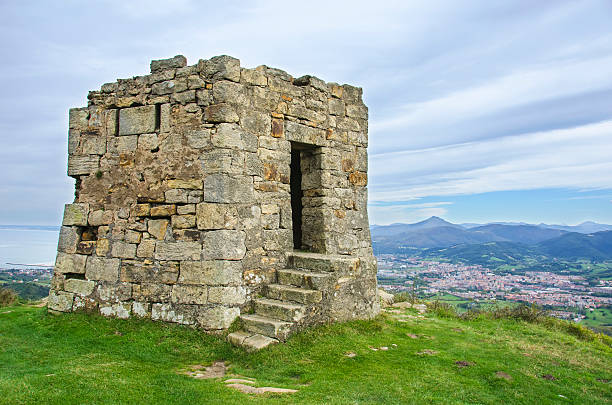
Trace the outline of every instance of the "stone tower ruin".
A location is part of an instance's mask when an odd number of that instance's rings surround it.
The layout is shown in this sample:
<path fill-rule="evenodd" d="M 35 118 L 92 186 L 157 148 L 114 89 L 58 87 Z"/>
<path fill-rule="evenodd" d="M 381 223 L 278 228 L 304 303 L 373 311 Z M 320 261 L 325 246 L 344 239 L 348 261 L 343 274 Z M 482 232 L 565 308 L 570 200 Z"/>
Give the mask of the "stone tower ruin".
<path fill-rule="evenodd" d="M 376 262 L 372 252 L 367 211 L 367 149 L 368 111 L 362 100 L 361 88 L 325 82 L 309 75 L 295 79 L 283 71 L 263 66 L 252 69 L 241 68 L 238 59 L 220 55 L 188 67 L 184 56 L 151 62 L 151 74 L 106 84 L 88 94 L 88 107 L 69 110 L 68 175 L 76 179 L 74 203 L 65 206 L 48 309 L 61 312 L 84 310 L 121 318 L 133 316 L 190 325 L 209 331 L 223 331 L 239 318 L 243 329 L 228 336 L 233 343 L 255 348 L 286 339 L 292 332 L 317 323 L 371 317 L 378 313 L 376 298 Z"/>

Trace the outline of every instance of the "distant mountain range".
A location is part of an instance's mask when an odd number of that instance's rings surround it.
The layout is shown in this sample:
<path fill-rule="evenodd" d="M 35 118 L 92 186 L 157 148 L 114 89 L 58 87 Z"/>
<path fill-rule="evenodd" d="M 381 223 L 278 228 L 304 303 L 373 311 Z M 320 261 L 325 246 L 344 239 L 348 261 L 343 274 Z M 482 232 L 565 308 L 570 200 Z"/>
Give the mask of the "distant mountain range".
<path fill-rule="evenodd" d="M 493 250 L 499 255 L 505 256 L 541 255 L 566 259 L 589 258 L 599 260 L 612 259 L 612 225 L 608 225 L 591 222 L 586 222 L 576 226 L 552 225 L 541 224 L 535 225 L 520 223 L 462 224 L 454 224 L 437 217 L 432 217 L 427 220 L 412 224 L 393 224 L 386 226 L 373 226 L 371 229 L 373 244 L 377 253 L 395 253 L 399 251 L 414 248 L 434 250 L 444 248 L 447 254 L 452 251 L 473 256 L 479 251 Z"/>

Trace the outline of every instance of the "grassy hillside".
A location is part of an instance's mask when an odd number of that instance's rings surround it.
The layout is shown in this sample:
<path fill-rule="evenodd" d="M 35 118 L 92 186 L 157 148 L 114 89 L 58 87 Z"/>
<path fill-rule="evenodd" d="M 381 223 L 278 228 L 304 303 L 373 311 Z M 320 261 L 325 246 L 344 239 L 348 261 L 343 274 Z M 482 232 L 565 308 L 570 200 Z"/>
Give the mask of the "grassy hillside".
<path fill-rule="evenodd" d="M 247 403 L 405 404 L 410 403 L 492 404 L 549 403 L 612 403 L 612 353 L 610 341 L 579 328 L 556 322 L 533 323 L 488 317 L 466 320 L 429 311 L 423 317 L 409 309 L 396 309 L 372 321 L 359 321 L 321 327 L 296 336 L 287 343 L 256 353 L 246 353 L 225 343 L 222 337 L 210 336 L 185 327 L 140 320 L 122 321 L 81 314 L 47 315 L 45 308 L 20 306 L 0 308 L 0 403 L 12 404 L 141 403 L 216 403 L 220 404 Z M 220 360 L 229 362 L 229 374 L 255 378 L 258 385 L 298 389 L 294 394 L 247 395 L 226 387 L 221 379 L 195 379 L 177 372 L 191 365 L 207 365 Z"/>

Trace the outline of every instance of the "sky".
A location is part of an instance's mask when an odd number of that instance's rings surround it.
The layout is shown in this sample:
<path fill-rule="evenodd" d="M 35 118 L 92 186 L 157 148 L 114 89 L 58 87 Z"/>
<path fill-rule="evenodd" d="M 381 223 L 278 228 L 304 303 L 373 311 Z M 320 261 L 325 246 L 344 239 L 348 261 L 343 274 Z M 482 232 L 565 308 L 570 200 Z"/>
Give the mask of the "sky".
<path fill-rule="evenodd" d="M 415 222 L 436 215 L 455 222 L 517 221 L 575 224 L 588 220 L 612 224 L 612 2 L 551 0 L 499 2 L 479 1 L 261 1 L 28 1 L 1 1 L 0 6 L 0 42 L 2 49 L 0 115 L 0 203 L 0 224 L 59 225 L 64 204 L 72 201 L 74 181 L 66 175 L 68 108 L 86 105 L 87 92 L 116 79 L 148 74 L 150 60 L 184 54 L 190 64 L 222 53 L 238 57 L 245 68 L 264 64 L 282 69 L 297 77 L 310 73 L 325 80 L 361 86 L 370 112 L 369 139 L 369 207 L 371 223 Z"/>

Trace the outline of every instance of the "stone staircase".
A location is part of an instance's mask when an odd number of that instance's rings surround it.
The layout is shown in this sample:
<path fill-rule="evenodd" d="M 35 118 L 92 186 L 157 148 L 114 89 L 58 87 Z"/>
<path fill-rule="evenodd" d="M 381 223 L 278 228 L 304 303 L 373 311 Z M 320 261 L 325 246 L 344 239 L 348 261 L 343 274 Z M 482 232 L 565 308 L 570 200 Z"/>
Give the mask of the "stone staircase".
<path fill-rule="evenodd" d="M 326 293 L 333 291 L 336 277 L 334 271 L 340 267 L 343 262 L 350 262 L 350 257 L 344 257 L 302 252 L 290 252 L 288 259 L 288 268 L 277 271 L 277 283 L 265 286 L 263 292 L 265 297 L 254 299 L 254 313 L 241 315 L 242 330 L 228 334 L 228 340 L 235 345 L 244 347 L 248 350 L 258 350 L 272 344 L 284 341 L 293 333 L 320 320 Z"/>

